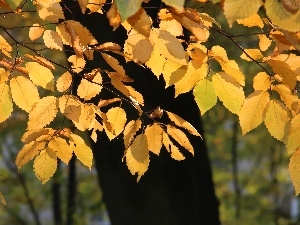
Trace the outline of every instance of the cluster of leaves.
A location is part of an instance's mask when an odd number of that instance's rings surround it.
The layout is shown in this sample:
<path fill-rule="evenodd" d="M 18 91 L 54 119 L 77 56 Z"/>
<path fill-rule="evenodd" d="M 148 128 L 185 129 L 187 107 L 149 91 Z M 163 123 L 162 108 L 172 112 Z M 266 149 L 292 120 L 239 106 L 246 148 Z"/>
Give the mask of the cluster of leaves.
<path fill-rule="evenodd" d="M 7 27 L 0 26 L 6 36 L 0 36 L 0 49 L 4 55 L 0 62 L 0 122 L 6 121 L 13 111 L 13 103 L 28 113 L 28 126 L 22 140 L 25 144 L 17 156 L 16 163 L 19 169 L 34 158 L 34 172 L 43 183 L 47 182 L 55 172 L 58 158 L 67 164 L 74 153 L 83 164 L 91 169 L 92 163 L 92 152 L 83 139 L 64 125 L 63 118 L 59 129 L 49 128 L 51 122 L 60 115 L 70 120 L 79 131 L 90 130 L 92 140 L 97 141 L 97 132 L 105 132 L 110 140 L 123 135 L 125 149 L 124 158 L 131 173 L 138 175 L 138 181 L 147 170 L 149 163 L 149 152 L 159 155 L 163 145 L 174 159 L 181 160 L 185 158 L 179 149 L 180 145 L 193 155 L 194 150 L 185 132 L 201 137 L 192 125 L 174 113 L 158 108 L 149 113 L 143 111 L 144 102 L 143 96 L 130 85 L 133 81 L 113 54 L 123 56 L 126 61 L 132 61 L 151 70 L 156 77 L 163 77 L 166 87 L 174 86 L 176 96 L 192 91 L 202 115 L 214 106 L 218 98 L 228 110 L 238 116 L 243 135 L 252 130 L 263 122 L 272 136 L 286 144 L 289 154 L 293 153 L 289 168 L 298 195 L 300 191 L 300 156 L 299 101 L 297 93 L 297 83 L 300 78 L 299 66 L 300 56 L 295 55 L 300 49 L 300 18 L 299 1 L 289 0 L 279 2 L 276 0 L 256 1 L 229 0 L 221 1 L 225 16 L 230 26 L 236 21 L 246 27 L 260 27 L 262 32 L 257 33 L 258 40 L 256 49 L 243 49 L 234 36 L 224 31 L 216 20 L 206 13 L 200 13 L 196 9 L 184 7 L 184 0 L 164 0 L 154 24 L 152 19 L 141 5 L 144 1 L 114 1 L 106 14 L 108 21 L 114 30 L 122 26 L 127 30 L 128 38 L 123 46 L 110 42 L 99 44 L 91 32 L 78 21 L 65 19 L 63 8 L 59 0 L 37 0 L 33 2 L 38 15 L 45 24 L 33 23 L 29 30 L 29 37 L 33 43 L 38 40 L 43 41 L 44 47 L 58 51 L 64 51 L 64 45 L 72 46 L 74 54 L 67 58 L 72 67 L 56 63 L 54 59 L 47 59 L 36 49 L 19 41 L 9 33 Z M 246 97 L 244 91 L 245 77 L 237 62 L 228 58 L 225 47 L 211 44 L 210 39 L 216 32 L 229 38 L 241 51 L 241 58 L 246 61 L 253 62 L 262 70 L 253 78 L 253 92 Z M 104 13 L 102 7 L 107 4 L 105 0 L 79 0 L 82 13 Z M 95 68 L 87 73 L 84 69 L 87 61 L 92 60 L 95 51 L 100 52 L 103 58 L 112 70 Z M 25 3 L 0 0 L 0 7 L 10 12 L 22 14 Z M 123 103 L 128 103 L 137 110 L 137 118 L 129 121 Z M 191 35 L 189 43 L 182 44 L 183 29 L 189 30 Z M 101 95 L 103 89 L 111 91 L 116 97 L 104 100 Z M 53 72 L 58 67 L 64 67 L 65 71 L 56 81 Z M 19 47 L 28 48 L 33 54 L 13 54 Z M 73 92 L 75 76 L 80 76 L 81 80 L 74 96 Z M 172 123 L 168 124 L 159 121 L 164 113 Z M 40 88 L 54 93 L 40 97 Z M 201 6 L 212 4 L 209 0 L 197 0 Z M 114 90 L 107 88 L 104 78 L 109 80 Z M 153 123 L 146 124 L 142 118 L 149 117 Z M 267 14 L 261 17 L 257 12 L 261 8 Z M 94 105 L 95 99 L 100 96 L 101 101 Z M 217 64 L 216 70 L 211 64 Z"/>

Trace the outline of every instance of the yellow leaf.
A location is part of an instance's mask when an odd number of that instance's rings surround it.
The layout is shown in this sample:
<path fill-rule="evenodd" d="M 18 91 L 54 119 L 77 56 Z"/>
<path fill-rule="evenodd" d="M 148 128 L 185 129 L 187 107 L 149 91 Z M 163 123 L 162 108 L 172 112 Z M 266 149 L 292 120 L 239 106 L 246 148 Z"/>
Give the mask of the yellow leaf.
<path fill-rule="evenodd" d="M 41 19 L 56 23 L 57 21 L 58 23 L 59 19 L 64 19 L 64 14 L 62 8 L 58 2 L 48 1 L 52 4 L 45 5 L 41 4 L 37 4 L 36 7 L 38 13 Z"/>
<path fill-rule="evenodd" d="M 113 30 L 116 30 L 120 25 L 122 21 L 121 20 L 120 14 L 118 13 L 117 8 L 115 3 L 114 1 L 111 5 L 111 6 L 106 15 L 108 19 L 110 24 L 113 28 Z"/>
<path fill-rule="evenodd" d="M 149 37 L 150 31 L 152 26 L 152 22 L 151 17 L 147 15 L 146 11 L 142 8 L 140 8 L 139 11 L 132 16 L 127 19 L 128 22 L 134 30 L 135 30 L 139 33 L 145 36 L 145 37 Z"/>
<path fill-rule="evenodd" d="M 260 72 L 254 77 L 253 82 L 253 86 L 254 90 L 260 90 L 265 91 L 270 90 L 271 86 L 271 78 L 267 73 L 263 72 Z"/>
<path fill-rule="evenodd" d="M 31 26 L 33 27 L 30 27 L 29 32 L 29 37 L 32 41 L 37 39 L 43 34 L 44 30 L 44 28 L 37 23 L 35 23 Z"/>
<path fill-rule="evenodd" d="M 287 150 L 289 154 L 293 153 L 294 151 L 300 147 L 300 114 L 297 114 L 296 116 L 292 118 L 290 126 L 290 128 L 287 139 L 286 146 Z"/>
<path fill-rule="evenodd" d="M 74 151 L 75 154 L 80 161 L 91 170 L 92 165 L 93 155 L 91 148 L 87 146 L 83 139 L 79 136 L 75 134 L 70 134 L 70 138 L 71 144 L 70 142 L 71 151 Z"/>
<path fill-rule="evenodd" d="M 148 149 L 152 152 L 157 155 L 159 155 L 162 145 L 162 135 L 164 131 L 163 130 L 161 126 L 157 123 L 153 123 L 153 124 L 147 126 L 144 132 L 144 134 L 147 138 L 148 145 Z"/>
<path fill-rule="evenodd" d="M 112 77 L 111 78 L 111 83 L 114 87 L 115 88 L 126 96 L 128 97 L 130 96 L 129 91 L 125 85 L 124 86 L 123 82 L 116 78 Z"/>
<path fill-rule="evenodd" d="M 96 116 L 91 123 L 89 129 L 89 130 L 93 130 L 92 131 L 90 136 L 95 143 L 97 142 L 97 138 L 98 138 L 96 130 L 97 131 L 103 131 L 103 127 L 102 124 L 101 124 L 97 121 Z"/>
<path fill-rule="evenodd" d="M 75 55 L 73 55 L 69 57 L 68 60 L 69 62 L 73 64 L 71 67 L 73 71 L 77 73 L 81 72 L 84 68 L 86 63 L 85 59 L 82 57 L 80 58 Z"/>
<path fill-rule="evenodd" d="M 80 106 L 80 115 L 78 119 L 79 120 L 72 120 L 72 121 L 75 125 L 77 129 L 81 131 L 86 131 L 84 130 L 90 129 L 91 125 L 95 118 L 95 106 L 92 104 L 87 104 L 81 103 Z"/>
<path fill-rule="evenodd" d="M 233 23 L 234 22 L 238 19 L 244 19 L 248 17 L 257 12 L 259 8 L 263 5 L 263 2 L 260 0 L 254 0 L 250 1 L 244 0 L 226 0 L 224 3 L 224 13 L 227 20 L 230 26 L 231 27 Z"/>
<path fill-rule="evenodd" d="M 234 78 L 229 75 L 225 73 L 216 73 L 212 78 L 212 82 L 216 93 L 218 97 L 223 103 L 226 108 L 230 111 L 235 114 L 239 114 L 238 113 L 242 105 L 245 98 L 244 93 L 244 92 L 241 86 Z"/>
<path fill-rule="evenodd" d="M 266 62 L 272 67 L 272 68 L 274 72 L 280 75 L 283 79 L 282 78 L 282 83 L 290 87 L 290 88 L 292 91 L 295 87 L 297 80 L 297 74 L 292 70 L 291 69 L 288 64 L 282 61 L 278 60 L 270 60 Z"/>
<path fill-rule="evenodd" d="M 50 69 L 47 68 L 43 66 L 36 62 L 28 62 L 25 64 L 27 71 L 28 69 L 30 79 L 34 84 L 42 87 L 47 90 L 54 91 L 54 76 L 50 70 Z"/>
<path fill-rule="evenodd" d="M 10 72 L 5 70 L 4 68 L 0 68 L 0 84 L 3 83 L 7 82 L 8 80 L 8 78 L 10 74 Z"/>
<path fill-rule="evenodd" d="M 79 97 L 85 100 L 89 100 L 91 99 L 100 93 L 102 88 L 99 84 L 93 83 L 85 79 L 82 79 L 78 87 L 77 92 L 77 93 Z"/>
<path fill-rule="evenodd" d="M 5 39 L 6 38 L 2 38 L 4 37 L 0 35 L 0 49 L 4 55 L 10 58 L 11 58 L 12 47 L 11 46 Z"/>
<path fill-rule="evenodd" d="M 57 98 L 53 96 L 48 96 L 39 100 L 33 107 L 29 114 L 28 129 L 37 129 L 42 128 L 52 122 L 55 117 L 56 117 L 57 111 Z"/>
<path fill-rule="evenodd" d="M 285 10 L 283 6 L 282 6 L 280 2 L 273 0 L 266 0 L 265 3 L 266 12 L 268 17 L 272 22 L 280 28 L 293 32 L 296 32 L 300 30 L 299 24 L 300 22 L 300 10 L 299 10 L 294 14 L 291 13 Z"/>
<path fill-rule="evenodd" d="M 243 52 L 243 55 L 242 53 L 241 58 L 247 61 L 251 61 L 253 60 L 251 59 L 257 60 L 263 58 L 263 56 L 259 49 L 244 49 L 245 52 L 251 57 L 252 57 L 252 59 L 250 58 Z"/>
<path fill-rule="evenodd" d="M 106 114 L 107 118 L 107 121 L 112 125 L 113 131 L 114 132 L 109 131 L 106 126 L 104 126 L 106 133 L 109 139 L 111 140 L 118 136 L 124 129 L 126 123 L 127 117 L 126 118 L 126 113 L 123 108 L 117 107 L 113 107 L 108 110 Z"/>
<path fill-rule="evenodd" d="M 72 156 L 72 151 L 69 144 L 68 144 L 66 140 L 60 137 L 56 137 L 52 139 L 51 139 L 48 144 L 48 147 L 55 152 L 56 156 L 60 159 L 65 163 L 68 164 Z"/>
<path fill-rule="evenodd" d="M 129 86 L 126 86 L 126 87 L 129 92 L 129 98 L 133 101 L 135 105 L 144 105 L 144 101 L 143 96 L 140 92 L 136 91 L 133 87 Z"/>
<path fill-rule="evenodd" d="M 59 106 L 61 113 L 69 119 L 73 121 L 79 122 L 79 118 L 81 114 L 81 104 L 82 104 L 75 96 L 71 95 L 64 95 L 59 98 Z"/>
<path fill-rule="evenodd" d="M 183 119 L 179 116 L 171 112 L 167 111 L 165 111 L 167 114 L 170 120 L 175 123 L 175 125 L 179 126 L 179 127 L 183 128 L 189 132 L 190 134 L 201 137 L 202 138 L 200 134 L 198 132 L 190 123 Z"/>
<path fill-rule="evenodd" d="M 19 169 L 20 169 L 37 155 L 39 154 L 39 152 L 45 148 L 46 142 L 37 142 L 33 141 L 29 143 L 24 145 L 22 149 L 18 152 L 15 163 L 18 168 Z"/>
<path fill-rule="evenodd" d="M 271 100 L 267 105 L 265 111 L 266 111 L 265 116 L 264 122 L 270 134 L 274 137 L 279 140 L 282 140 L 286 131 L 286 126 L 289 120 L 291 119 L 289 110 L 279 101 L 277 100 Z"/>
<path fill-rule="evenodd" d="M 194 60 L 190 60 L 188 66 L 187 71 L 183 78 L 177 82 L 175 84 L 175 97 L 176 97 L 180 94 L 186 93 L 192 90 L 198 82 L 206 76 L 208 71 L 208 67 L 207 63 L 200 63 L 199 65 L 199 61 Z"/>
<path fill-rule="evenodd" d="M 256 26 L 262 28 L 264 27 L 264 23 L 261 18 L 257 13 L 255 13 L 253 14 L 248 17 L 244 19 L 238 19 L 237 22 L 238 23 L 248 27 L 254 27 Z"/>
<path fill-rule="evenodd" d="M 162 54 L 162 56 L 175 62 L 182 65 L 186 65 L 187 63 L 185 51 L 179 40 L 174 36 L 168 32 L 163 30 L 160 30 L 156 28 L 153 28 L 150 32 L 150 37 L 149 37 L 152 44 L 158 47 L 158 51 Z"/>
<path fill-rule="evenodd" d="M 72 81 L 72 76 L 68 71 L 66 72 L 59 77 L 56 82 L 56 87 L 59 92 L 65 92 L 71 87 Z"/>
<path fill-rule="evenodd" d="M 206 79 L 203 79 L 199 81 L 193 90 L 193 92 L 194 98 L 200 110 L 201 115 L 204 115 L 204 113 L 213 107 L 217 102 L 217 96 L 214 89 L 213 84 L 210 80 Z"/>
<path fill-rule="evenodd" d="M 165 88 L 166 88 L 174 84 L 179 81 L 184 77 L 187 72 L 187 68 L 189 68 L 185 65 L 182 65 L 174 62 L 171 60 L 167 59 L 164 65 L 162 73 L 166 84 Z"/>
<path fill-rule="evenodd" d="M 104 107 L 115 102 L 118 102 L 122 100 L 119 98 L 113 98 L 111 99 L 101 99 L 98 104 L 98 106 L 99 108 Z"/>
<path fill-rule="evenodd" d="M 127 151 L 125 156 L 126 158 L 126 162 L 127 166 L 131 173 L 133 175 L 137 173 L 138 177 L 137 176 L 137 181 L 139 181 L 142 175 L 148 170 L 149 162 L 149 152 L 147 139 L 146 135 L 142 134 L 141 134 L 137 136 L 129 147 Z"/>
<path fill-rule="evenodd" d="M 21 139 L 22 142 L 27 144 L 33 141 L 37 141 L 38 138 L 39 140 L 39 141 L 49 140 L 53 137 L 56 130 L 55 130 L 51 128 L 43 128 L 41 129 L 35 129 L 27 131 L 24 133 Z M 42 136 L 42 140 L 41 139 Z"/>
<path fill-rule="evenodd" d="M 11 114 L 13 110 L 13 103 L 11 97 L 9 86 L 5 83 L 1 83 L 0 86 L 0 123 L 6 120 Z"/>
<path fill-rule="evenodd" d="M 66 22 L 64 23 L 66 32 L 70 35 L 71 39 L 71 46 L 72 46 L 76 56 L 79 58 L 81 58 L 83 55 L 84 47 L 81 46 L 80 36 L 78 35 L 77 34 L 75 30 L 69 23 Z"/>
<path fill-rule="evenodd" d="M 86 7 L 89 1 L 90 0 L 78 0 L 78 3 L 80 7 L 82 14 L 84 14 L 86 10 Z"/>
<path fill-rule="evenodd" d="M 181 24 L 174 19 L 170 19 L 172 20 L 162 20 L 159 24 L 159 28 L 162 30 L 164 30 L 175 36 L 182 36 L 183 34 L 183 29 Z"/>
<path fill-rule="evenodd" d="M 291 110 L 295 109 L 294 108 L 294 105 L 297 101 L 298 103 L 298 96 L 292 93 L 292 92 L 289 88 L 282 84 L 277 84 L 279 85 L 274 86 L 272 90 L 277 91 L 279 93 L 280 97 L 286 106 Z"/>
<path fill-rule="evenodd" d="M 184 132 L 177 128 L 173 126 L 169 125 L 167 125 L 167 132 L 169 136 L 173 138 L 176 142 L 187 150 L 193 155 L 194 155 L 194 149 L 189 140 Z"/>
<path fill-rule="evenodd" d="M 157 77 L 158 79 L 161 74 L 164 67 L 165 61 L 166 63 L 166 58 L 164 58 L 160 52 L 159 47 L 154 45 L 154 47 L 150 57 L 148 61 L 145 63 L 148 68 L 150 68 L 154 75 L 158 76 Z"/>
<path fill-rule="evenodd" d="M 167 133 L 164 132 L 162 136 L 163 140 L 162 139 L 163 144 L 168 152 L 170 153 L 172 158 L 179 161 L 182 160 L 186 159 L 185 158 L 182 153 L 181 153 L 179 149 L 170 139 Z"/>
<path fill-rule="evenodd" d="M 35 158 L 33 165 L 35 174 L 38 179 L 44 184 L 53 176 L 57 168 L 57 159 L 55 155 L 54 157 L 51 153 L 49 154 L 47 150 L 42 150 L 39 155 Z"/>
<path fill-rule="evenodd" d="M 39 95 L 37 87 L 28 79 L 22 76 L 16 76 L 10 80 L 10 84 L 12 97 L 16 105 L 20 106 L 19 107 L 29 113 L 32 107 L 39 99 Z"/>
<path fill-rule="evenodd" d="M 300 174 L 300 149 L 298 149 L 292 156 L 290 159 L 289 166 L 289 171 L 292 182 L 295 190 L 295 194 L 298 195 L 300 192 L 300 178 L 299 180 Z"/>
<path fill-rule="evenodd" d="M 266 106 L 270 100 L 269 97 L 269 92 L 259 90 L 252 93 L 246 98 L 240 111 L 239 116 L 240 125 L 242 129 L 242 133 L 243 135 L 252 130 L 262 123 L 264 119 L 264 111 L 266 107 Z"/>
<path fill-rule="evenodd" d="M 141 127 L 142 122 L 141 121 L 140 119 L 136 120 L 131 120 L 131 121 L 127 123 L 127 126 L 126 124 L 123 134 L 124 132 L 124 143 L 125 149 L 127 149 L 134 139 L 137 132 Z"/>
<path fill-rule="evenodd" d="M 91 13 L 95 12 L 103 14 L 102 6 L 103 8 L 104 4 L 105 6 L 106 0 L 88 0 L 88 3 L 86 7 L 90 10 Z"/>
<path fill-rule="evenodd" d="M 261 51 L 264 51 L 268 50 L 268 49 L 271 45 L 272 41 L 264 34 L 260 34 L 258 35 L 259 39 L 259 49 L 260 47 Z"/>
<path fill-rule="evenodd" d="M 135 62 L 139 63 L 137 62 L 146 63 L 150 58 L 151 54 L 153 50 L 153 46 L 150 41 L 146 37 L 141 34 L 135 33 L 131 31 L 128 35 L 128 38 L 125 43 L 124 48 L 124 52 L 129 59 L 134 61 Z"/>
<path fill-rule="evenodd" d="M 192 59 L 195 60 L 202 62 L 202 63 L 207 62 L 208 57 L 207 52 L 207 48 L 203 45 L 199 43 L 191 43 L 188 45 L 187 52 Z"/>
<path fill-rule="evenodd" d="M 1 201 L 5 206 L 6 204 L 6 202 L 4 197 L 2 193 L 0 191 L 0 197 Z M 1 3 L 0 2 L 0 4 L 1 4 Z"/>
<path fill-rule="evenodd" d="M 46 30 L 43 35 L 43 39 L 46 47 L 50 48 L 51 49 L 56 49 L 62 51 L 63 49 L 63 45 L 62 40 L 58 33 L 52 30 Z"/>

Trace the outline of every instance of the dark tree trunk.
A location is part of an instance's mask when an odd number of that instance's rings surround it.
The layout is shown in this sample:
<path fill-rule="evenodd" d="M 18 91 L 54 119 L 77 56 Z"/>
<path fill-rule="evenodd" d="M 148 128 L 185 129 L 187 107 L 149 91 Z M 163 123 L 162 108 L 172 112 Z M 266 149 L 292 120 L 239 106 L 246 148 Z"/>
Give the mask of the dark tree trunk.
<path fill-rule="evenodd" d="M 98 136 L 98 142 L 93 145 L 93 152 L 100 185 L 103 192 L 103 197 L 108 210 L 112 225 L 195 225 L 220 225 L 218 207 L 219 203 L 215 195 L 210 165 L 205 142 L 198 137 L 189 137 L 195 149 L 195 156 L 186 155 L 186 160 L 178 162 L 172 159 L 165 149 L 162 149 L 160 156 L 150 155 L 150 168 L 137 184 L 136 177 L 132 176 L 122 158 L 124 154 L 124 145 L 121 137 L 110 142 L 103 132 Z M 146 110 L 151 110 L 157 106 L 175 113 L 191 123 L 199 132 L 203 134 L 199 110 L 194 101 L 191 93 L 181 95 L 174 100 L 174 92 L 171 88 L 165 89 L 163 81 L 156 78 L 151 71 L 133 63 L 123 63 L 126 73 L 135 80 L 134 87 L 144 95 Z M 76 19 L 89 29 L 100 43 L 109 42 L 117 42 L 122 46 L 126 38 L 126 33 L 124 29 L 120 28 L 113 32 L 105 16 L 95 13 L 87 15 L 82 15 L 76 2 L 64 1 L 69 4 L 65 16 L 70 19 Z M 104 62 L 99 56 L 94 61 L 98 67 Z"/>
<path fill-rule="evenodd" d="M 77 188 L 76 175 L 76 156 L 75 158 L 74 154 L 69 163 L 69 168 L 68 183 L 67 192 L 68 190 L 67 197 L 67 211 L 66 225 L 73 225 L 74 223 L 74 218 L 76 210 L 76 192 Z"/>

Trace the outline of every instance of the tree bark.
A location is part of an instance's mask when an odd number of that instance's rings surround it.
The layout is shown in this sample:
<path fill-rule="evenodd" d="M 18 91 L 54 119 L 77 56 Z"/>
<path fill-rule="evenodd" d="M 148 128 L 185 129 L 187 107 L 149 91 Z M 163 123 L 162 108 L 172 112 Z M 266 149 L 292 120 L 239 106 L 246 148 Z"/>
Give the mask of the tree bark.
<path fill-rule="evenodd" d="M 107 207 L 112 225 L 183 225 L 202 225 L 220 225 L 218 207 L 219 203 L 215 195 L 210 165 L 205 142 L 198 137 L 188 135 L 195 150 L 195 157 L 186 154 L 186 161 L 175 161 L 166 150 L 162 149 L 160 156 L 150 155 L 150 168 L 137 184 L 136 177 L 131 175 L 126 165 L 122 160 L 124 153 L 124 146 L 122 136 L 110 142 L 103 131 L 98 137 L 98 142 L 93 144 L 93 150 L 96 169 L 98 173 L 99 183 L 103 192 L 103 197 Z M 199 132 L 203 134 L 202 126 L 198 108 L 195 103 L 191 93 L 181 95 L 175 99 L 173 88 L 165 89 L 163 81 L 156 78 L 151 71 L 132 62 L 125 63 L 123 59 L 122 65 L 125 69 L 127 74 L 134 79 L 134 88 L 143 94 L 145 102 L 145 111 L 154 109 L 158 106 L 164 109 L 175 113 L 191 123 Z M 77 2 L 64 1 L 69 10 L 65 10 L 65 17 L 71 19 L 76 19 L 89 29 L 96 38 L 100 44 L 106 42 L 115 42 L 123 46 L 126 39 L 126 31 L 121 27 L 113 32 L 106 17 L 100 14 L 96 13 L 82 15 Z M 96 54 L 94 61 L 98 67 L 103 65 L 103 61 L 100 56 Z M 149 1 L 157 4 L 156 11 L 160 8 L 160 1 Z M 95 69 L 94 65 L 88 66 Z M 154 10 L 153 6 L 148 8 Z"/>

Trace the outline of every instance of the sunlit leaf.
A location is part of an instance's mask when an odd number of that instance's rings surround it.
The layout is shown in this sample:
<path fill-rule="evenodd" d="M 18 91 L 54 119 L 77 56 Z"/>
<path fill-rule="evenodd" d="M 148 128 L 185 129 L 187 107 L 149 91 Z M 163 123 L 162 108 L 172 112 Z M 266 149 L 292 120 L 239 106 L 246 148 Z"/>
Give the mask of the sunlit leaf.
<path fill-rule="evenodd" d="M 44 28 L 37 23 L 36 23 L 31 26 L 33 27 L 30 27 L 29 32 L 29 37 L 32 41 L 37 39 L 43 34 L 44 30 Z"/>
<path fill-rule="evenodd" d="M 119 12 L 123 22 L 125 20 L 129 17 L 133 15 L 139 10 L 141 6 L 142 0 L 132 0 L 126 1 L 120 0 L 116 0 L 115 2 Z"/>
<path fill-rule="evenodd" d="M 125 149 L 127 149 L 134 139 L 138 130 L 141 128 L 142 123 L 140 119 L 136 120 L 132 120 L 126 124 L 125 128 L 124 129 L 124 143 Z"/>
<path fill-rule="evenodd" d="M 271 87 L 271 77 L 267 74 L 264 72 L 259 72 L 253 79 L 253 86 L 254 90 L 259 90 L 266 91 L 270 89 Z"/>
<path fill-rule="evenodd" d="M 300 147 L 300 114 L 298 114 L 294 117 L 293 117 L 291 121 L 289 133 L 287 138 L 286 147 L 289 154 L 293 153 L 296 149 Z"/>
<path fill-rule="evenodd" d="M 107 135 L 109 138 L 111 140 L 117 136 L 124 130 L 125 124 L 127 120 L 126 113 L 123 108 L 117 107 L 113 107 L 108 110 L 106 114 L 107 118 L 107 121 L 112 125 L 113 129 L 114 132 L 110 132 L 105 125 L 105 128 L 104 126 Z"/>
<path fill-rule="evenodd" d="M 65 139 L 64 139 L 60 137 L 56 137 L 52 139 L 51 139 L 48 144 L 48 147 L 54 151 L 57 157 L 63 161 L 64 163 L 68 164 L 72 156 L 72 152 L 70 146 Z"/>
<path fill-rule="evenodd" d="M 297 196 L 300 192 L 300 179 L 299 181 L 300 173 L 300 149 L 298 149 L 292 156 L 290 159 L 289 166 L 289 171 L 293 185 L 295 189 L 295 193 Z"/>
<path fill-rule="evenodd" d="M 50 30 L 46 30 L 43 35 L 43 39 L 46 47 L 50 48 L 51 49 L 56 49 L 62 51 L 63 49 L 63 45 L 62 40 L 58 33 L 57 33 L 54 31 Z"/>
<path fill-rule="evenodd" d="M 9 86 L 5 83 L 1 83 L 0 86 L 0 123 L 6 120 L 11 114 L 13 110 L 13 104 L 12 100 Z"/>
<path fill-rule="evenodd" d="M 59 77 L 56 82 L 56 87 L 59 92 L 66 92 L 70 87 L 72 83 L 72 76 L 68 71 L 66 72 Z"/>
<path fill-rule="evenodd" d="M 147 138 L 148 143 L 148 147 L 149 151 L 153 152 L 154 154 L 159 155 L 160 151 L 162 147 L 162 135 L 164 131 L 163 130 L 161 126 L 157 123 L 153 123 L 153 124 L 147 126 L 144 132 L 144 134 Z"/>
<path fill-rule="evenodd" d="M 184 132 L 177 128 L 173 126 L 169 125 L 167 125 L 167 132 L 169 136 L 173 138 L 176 142 L 187 150 L 193 155 L 194 155 L 194 149 L 189 140 Z"/>
<path fill-rule="evenodd" d="M 167 133 L 164 132 L 163 135 L 163 144 L 168 152 L 170 153 L 172 158 L 179 161 L 182 160 L 186 159 L 185 158 L 182 153 L 181 153 L 179 149 L 172 141 L 169 137 Z"/>

